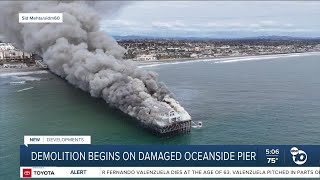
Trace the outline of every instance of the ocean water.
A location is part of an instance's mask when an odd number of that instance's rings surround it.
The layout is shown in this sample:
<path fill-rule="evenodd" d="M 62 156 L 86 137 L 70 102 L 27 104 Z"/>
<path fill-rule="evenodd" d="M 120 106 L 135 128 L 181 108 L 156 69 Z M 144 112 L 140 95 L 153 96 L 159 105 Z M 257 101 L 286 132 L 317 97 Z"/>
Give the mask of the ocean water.
<path fill-rule="evenodd" d="M 192 134 L 170 138 L 158 138 L 139 128 L 133 119 L 115 109 L 109 107 L 103 100 L 90 97 L 88 93 L 83 92 L 51 73 L 42 72 L 35 74 L 17 74 L 13 76 L 0 75 L 0 125 L 1 129 L 0 174 L 0 179 L 19 179 L 19 145 L 23 143 L 23 135 L 92 135 L 92 144 L 320 144 L 320 56 L 312 55 L 261 59 L 257 58 L 249 60 L 220 62 L 208 61 L 169 64 L 143 67 L 147 70 L 156 71 L 159 75 L 159 79 L 165 83 L 179 101 L 188 110 L 194 121 L 203 121 L 203 129 L 193 129 Z M 10 82 L 20 82 L 20 84 L 10 84 Z"/>

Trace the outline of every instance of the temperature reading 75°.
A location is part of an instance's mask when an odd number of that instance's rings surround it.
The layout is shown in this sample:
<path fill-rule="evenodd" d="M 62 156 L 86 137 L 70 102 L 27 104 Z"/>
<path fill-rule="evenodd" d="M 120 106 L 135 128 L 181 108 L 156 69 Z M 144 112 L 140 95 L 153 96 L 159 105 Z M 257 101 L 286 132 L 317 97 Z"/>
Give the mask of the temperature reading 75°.
<path fill-rule="evenodd" d="M 266 149 L 265 153 L 266 151 L 267 163 L 270 164 L 274 164 L 278 161 L 279 153 L 280 155 L 280 150 L 278 149 Z"/>
<path fill-rule="evenodd" d="M 267 157 L 268 164 L 275 164 L 278 160 L 278 158 L 276 157 Z"/>

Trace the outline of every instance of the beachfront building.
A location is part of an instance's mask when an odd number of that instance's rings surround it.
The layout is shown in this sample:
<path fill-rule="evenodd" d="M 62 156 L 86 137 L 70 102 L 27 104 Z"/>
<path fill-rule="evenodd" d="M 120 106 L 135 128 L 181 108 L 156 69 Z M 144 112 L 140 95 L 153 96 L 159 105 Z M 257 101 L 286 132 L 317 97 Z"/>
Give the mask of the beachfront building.
<path fill-rule="evenodd" d="M 192 58 L 198 58 L 199 57 L 198 54 L 194 53 L 189 56 Z"/>
<path fill-rule="evenodd" d="M 0 60 L 4 59 L 5 57 L 5 51 L 4 50 L 0 50 Z"/>
<path fill-rule="evenodd" d="M 0 50 L 0 59 L 18 59 L 31 58 L 32 55 L 29 53 L 24 52 L 17 49 L 10 49 L 8 50 Z"/>
<path fill-rule="evenodd" d="M 137 61 L 152 61 L 157 60 L 157 59 L 155 55 L 148 55 L 145 54 L 137 56 L 136 60 L 137 58 Z"/>
<path fill-rule="evenodd" d="M 0 43 L 0 50 L 12 50 L 16 48 L 12 45 L 13 44 L 8 43 Z"/>
<path fill-rule="evenodd" d="M 20 59 L 31 58 L 32 54 L 24 52 L 14 47 L 12 44 L 8 43 L 0 43 L 0 60 L 9 59 Z"/>

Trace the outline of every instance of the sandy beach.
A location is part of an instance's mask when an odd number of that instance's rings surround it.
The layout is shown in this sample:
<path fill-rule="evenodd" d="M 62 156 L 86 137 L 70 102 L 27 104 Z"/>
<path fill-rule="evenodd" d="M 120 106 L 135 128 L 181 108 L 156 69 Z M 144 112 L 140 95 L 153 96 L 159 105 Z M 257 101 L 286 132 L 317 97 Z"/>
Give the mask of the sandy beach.
<path fill-rule="evenodd" d="M 263 58 L 282 57 L 301 56 L 313 55 L 320 54 L 320 52 L 306 52 L 302 53 L 295 53 L 277 54 L 259 55 L 254 55 L 236 56 L 232 56 L 218 57 L 214 57 L 196 58 L 189 58 L 171 59 L 164 59 L 153 61 L 133 61 L 136 62 L 138 66 L 150 65 L 157 64 L 163 64 L 181 62 L 190 62 L 207 60 L 214 61 L 222 61 L 239 59 L 248 58 Z"/>

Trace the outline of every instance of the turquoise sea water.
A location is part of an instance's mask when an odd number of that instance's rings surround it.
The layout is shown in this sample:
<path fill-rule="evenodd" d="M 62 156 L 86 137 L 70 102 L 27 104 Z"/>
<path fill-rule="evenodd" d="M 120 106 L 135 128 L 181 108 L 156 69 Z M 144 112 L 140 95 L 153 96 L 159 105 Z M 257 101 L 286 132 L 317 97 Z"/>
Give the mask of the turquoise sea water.
<path fill-rule="evenodd" d="M 1 163 L 0 179 L 19 179 L 19 145 L 23 143 L 23 135 L 91 135 L 93 144 L 319 144 L 320 134 L 320 56 L 301 56 L 255 61 L 233 62 L 229 63 L 199 62 L 165 65 L 150 67 L 145 69 L 156 71 L 182 105 L 188 110 L 194 120 L 203 122 L 203 129 L 193 130 L 191 134 L 168 139 L 156 137 L 141 129 L 135 124 L 133 119 L 110 107 L 102 100 L 90 97 L 87 93 L 73 87 L 63 80 L 50 73 L 12 76 L 0 76 L 0 103 L 1 143 L 0 159 Z M 25 84 L 13 85 L 9 82 L 26 80 Z M 33 86 L 33 89 L 18 92 L 16 91 Z"/>

